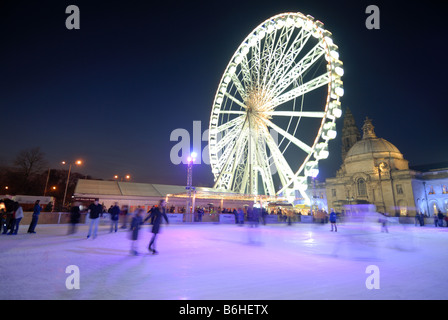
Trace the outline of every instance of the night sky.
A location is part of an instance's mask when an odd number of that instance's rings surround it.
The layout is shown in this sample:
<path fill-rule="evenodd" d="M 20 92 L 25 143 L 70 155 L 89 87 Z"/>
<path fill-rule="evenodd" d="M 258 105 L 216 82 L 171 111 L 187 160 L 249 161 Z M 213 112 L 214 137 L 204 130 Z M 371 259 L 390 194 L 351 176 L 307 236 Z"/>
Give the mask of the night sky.
<path fill-rule="evenodd" d="M 285 1 L 171 1 L 21 1 L 13 0 L 0 3 L 1 64 L 0 81 L 1 136 L 2 146 L 0 165 L 10 165 L 19 151 L 40 146 L 51 168 L 63 169 L 59 162 L 82 159 L 85 165 L 72 170 L 98 179 L 112 179 L 114 174 L 130 174 L 134 182 L 162 183 L 182 185 L 186 183 L 186 165 L 172 165 L 169 152 L 178 142 L 169 140 L 171 132 L 178 128 L 187 129 L 193 141 L 193 121 L 201 121 L 202 131 L 208 128 L 212 103 L 223 72 L 235 50 L 252 30 L 269 17 L 285 12 L 300 12 L 311 15 L 325 24 L 339 48 L 340 59 L 345 63 L 343 109 L 350 108 L 360 128 L 366 116 L 372 119 L 377 136 L 392 142 L 412 165 L 448 161 L 447 134 L 447 39 L 444 12 L 441 5 L 433 1 Z M 330 141 L 330 158 L 321 162 L 319 179 L 334 176 L 341 163 L 340 137 Z M 194 170 L 194 185 L 212 186 L 213 182 L 210 165 L 198 164 Z M 380 30 L 368 30 L 364 24 L 369 15 L 364 12 L 369 4 L 377 5 L 380 10 Z M 80 10 L 80 30 L 67 30 L 65 8 L 76 4 Z M 337 121 L 339 134 L 342 126 L 342 118 Z"/>

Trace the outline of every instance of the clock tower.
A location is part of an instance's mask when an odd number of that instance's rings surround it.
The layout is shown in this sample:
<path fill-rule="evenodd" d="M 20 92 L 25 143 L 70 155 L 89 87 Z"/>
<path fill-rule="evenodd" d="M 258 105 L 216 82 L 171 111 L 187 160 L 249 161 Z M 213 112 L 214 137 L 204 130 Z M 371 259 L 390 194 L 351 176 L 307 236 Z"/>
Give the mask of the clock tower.
<path fill-rule="evenodd" d="M 342 161 L 344 161 L 347 153 L 353 145 L 361 139 L 360 131 L 356 125 L 354 117 L 349 108 L 347 108 L 345 113 L 342 131 L 342 138 L 341 136 L 342 144 L 342 148 L 341 153 L 342 157 Z"/>

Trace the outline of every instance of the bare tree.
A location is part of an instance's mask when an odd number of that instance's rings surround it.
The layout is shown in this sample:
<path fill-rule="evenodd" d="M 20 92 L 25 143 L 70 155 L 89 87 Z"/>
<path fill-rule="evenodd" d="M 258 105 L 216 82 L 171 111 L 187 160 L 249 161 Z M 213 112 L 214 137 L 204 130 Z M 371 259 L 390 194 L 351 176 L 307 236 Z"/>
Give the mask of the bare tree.
<path fill-rule="evenodd" d="M 25 190 L 29 189 L 31 183 L 33 179 L 39 175 L 44 170 L 48 167 L 44 154 L 39 147 L 32 148 L 32 149 L 20 151 L 13 162 L 17 169 L 17 173 L 21 176 L 22 181 L 22 186 Z"/>

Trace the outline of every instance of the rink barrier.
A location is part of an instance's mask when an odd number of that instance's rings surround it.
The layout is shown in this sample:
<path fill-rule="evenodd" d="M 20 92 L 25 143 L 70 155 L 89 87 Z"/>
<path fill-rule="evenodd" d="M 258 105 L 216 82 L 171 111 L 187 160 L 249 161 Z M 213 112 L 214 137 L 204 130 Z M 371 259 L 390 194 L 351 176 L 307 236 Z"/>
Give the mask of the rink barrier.
<path fill-rule="evenodd" d="M 70 212 L 41 212 L 38 223 L 43 224 L 66 224 L 70 223 Z M 200 222 L 227 223 L 235 223 L 235 219 L 233 214 L 211 214 L 205 213 Z M 172 213 L 167 214 L 170 223 L 189 223 L 198 222 L 198 218 L 194 214 Z M 390 223 L 397 224 L 395 223 L 415 225 L 415 217 L 389 217 Z M 283 217 L 275 215 L 265 215 L 265 224 L 272 224 L 287 223 Z M 295 216 L 290 222 L 297 223 L 318 223 L 312 216 L 301 216 L 297 219 Z M 32 212 L 24 212 L 24 216 L 20 224 L 29 224 L 32 219 Z M 108 213 L 103 213 L 100 222 L 101 225 L 110 224 L 110 218 Z M 81 213 L 79 224 L 83 224 L 88 223 L 89 219 L 87 213 Z M 434 226 L 434 222 L 433 218 L 424 218 L 425 226 Z M 132 214 L 128 214 L 127 220 L 130 222 Z M 122 223 L 124 217 L 120 216 L 119 222 Z M 446 222 L 444 220 L 444 226 L 446 226 Z M 339 220 L 339 222 L 343 222 L 343 220 Z M 259 222 L 262 222 L 261 217 Z"/>

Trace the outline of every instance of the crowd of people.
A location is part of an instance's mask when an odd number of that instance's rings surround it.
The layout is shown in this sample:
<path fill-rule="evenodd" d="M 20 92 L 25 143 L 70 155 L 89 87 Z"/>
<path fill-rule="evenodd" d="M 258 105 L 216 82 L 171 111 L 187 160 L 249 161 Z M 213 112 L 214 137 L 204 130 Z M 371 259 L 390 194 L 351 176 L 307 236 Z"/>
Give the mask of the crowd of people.
<path fill-rule="evenodd" d="M 147 216 L 143 220 L 144 209 L 138 206 L 132 215 L 129 227 L 131 243 L 131 253 L 134 255 L 138 255 L 136 243 L 139 237 L 139 231 L 142 224 L 149 220 L 152 227 L 151 231 L 153 235 L 149 243 L 148 250 L 153 254 L 157 254 L 156 245 L 157 236 L 160 231 L 160 226 L 163 218 L 168 225 L 169 221 L 166 212 L 166 201 L 161 199 L 158 206 L 154 206 L 147 212 Z M 91 237 L 94 239 L 98 236 L 98 227 L 100 219 L 104 211 L 102 204 L 99 204 L 99 199 L 95 199 L 93 203 L 89 205 L 87 212 L 89 216 L 87 239 Z M 128 229 L 128 207 L 124 206 L 121 210 L 117 203 L 113 204 L 107 212 L 110 216 L 110 233 L 118 231 L 119 216 L 122 215 L 123 219 L 122 229 Z M 69 234 L 76 232 L 76 226 L 79 222 L 80 218 L 80 212 L 79 203 L 75 203 L 71 208 Z"/>
<path fill-rule="evenodd" d="M 137 255 L 136 243 L 141 225 L 150 220 L 153 235 L 147 248 L 152 254 L 157 254 L 156 245 L 157 235 L 160 231 L 160 225 L 164 219 L 169 224 L 167 213 L 175 211 L 173 206 L 167 209 L 165 200 L 161 200 L 158 205 L 153 206 L 145 213 L 144 209 L 138 206 L 133 213 L 129 215 L 127 206 L 119 207 L 117 202 L 107 210 L 110 217 L 110 232 L 118 232 L 119 217 L 122 216 L 122 222 L 121 229 L 128 229 L 128 220 L 131 216 L 129 223 L 130 239 L 132 240 L 131 253 Z M 270 212 L 265 208 L 256 205 L 252 207 L 240 208 L 218 208 L 218 212 L 225 214 L 234 214 L 236 225 L 241 225 L 247 222 L 251 227 L 256 226 L 260 223 L 266 224 L 266 215 L 277 215 L 278 221 L 282 221 L 290 225 L 292 220 L 300 221 L 301 213 L 281 208 L 271 208 Z M 0 234 L 16 235 L 24 215 L 23 209 L 17 201 L 0 201 Z M 89 217 L 87 239 L 97 237 L 100 218 L 106 211 L 104 207 L 100 202 L 98 198 L 86 208 Z M 326 223 L 330 222 L 331 231 L 337 232 L 337 222 L 343 219 L 343 215 L 332 210 L 328 215 L 325 211 L 318 210 L 314 213 L 313 218 L 314 222 Z M 80 203 L 75 203 L 71 208 L 68 235 L 77 232 L 77 226 L 80 222 L 81 216 Z M 27 233 L 36 233 L 36 228 L 42 208 L 39 200 L 36 199 L 30 224 Z M 446 216 L 439 210 L 433 217 L 435 227 L 448 227 L 448 215 Z M 424 226 L 426 215 L 417 212 L 415 216 L 415 226 Z M 388 232 L 387 226 L 388 214 L 383 214 L 379 220 L 382 232 Z M 206 210 L 198 206 L 195 210 L 195 221 L 201 222 Z M 206 212 L 211 213 L 211 208 Z"/>
<path fill-rule="evenodd" d="M 0 210 L 0 219 L 1 217 L 0 226 L 0 233 L 3 234 L 13 235 L 17 235 L 19 229 L 20 223 L 24 216 L 24 212 L 22 206 L 16 201 L 9 200 L 11 201 L 3 201 Z M 37 200 L 34 205 L 32 218 L 27 233 L 36 233 L 35 228 L 37 224 L 42 207 L 40 205 L 40 200 Z"/>
<path fill-rule="evenodd" d="M 159 205 L 153 207 L 147 212 L 147 216 L 143 218 L 145 212 L 140 206 L 132 213 L 129 228 L 131 243 L 131 253 L 137 256 L 136 242 L 139 237 L 139 232 L 141 225 L 150 220 L 152 236 L 147 249 L 153 254 L 157 254 L 156 245 L 156 240 L 160 230 L 160 228 L 163 218 L 168 225 L 169 221 L 166 212 L 166 204 L 165 200 L 160 200 Z M 19 203 L 11 200 L 0 202 L 0 234 L 16 235 L 19 229 L 20 223 L 24 215 L 23 209 Z M 103 205 L 99 204 L 99 199 L 95 199 L 88 207 L 87 212 L 89 217 L 87 239 L 91 237 L 94 239 L 98 236 L 98 227 L 100 218 L 104 212 Z M 129 216 L 127 207 L 119 208 L 117 202 L 106 211 L 110 214 L 110 232 L 118 232 L 118 226 L 119 216 L 124 215 L 122 229 L 128 229 L 127 222 Z M 81 212 L 80 203 L 77 202 L 71 207 L 68 234 L 74 234 L 77 230 L 77 226 L 80 222 L 81 216 Z M 32 217 L 27 233 L 36 233 L 36 229 L 42 209 L 39 199 L 34 204 Z"/>
<path fill-rule="evenodd" d="M 433 222 L 435 227 L 448 227 L 448 213 L 446 216 L 439 210 L 438 209 L 438 214 L 434 213 L 432 217 L 433 218 Z M 417 225 L 424 226 L 425 224 L 425 218 L 429 218 L 425 214 L 417 212 L 414 219 L 415 221 L 415 226 L 419 226 Z"/>

